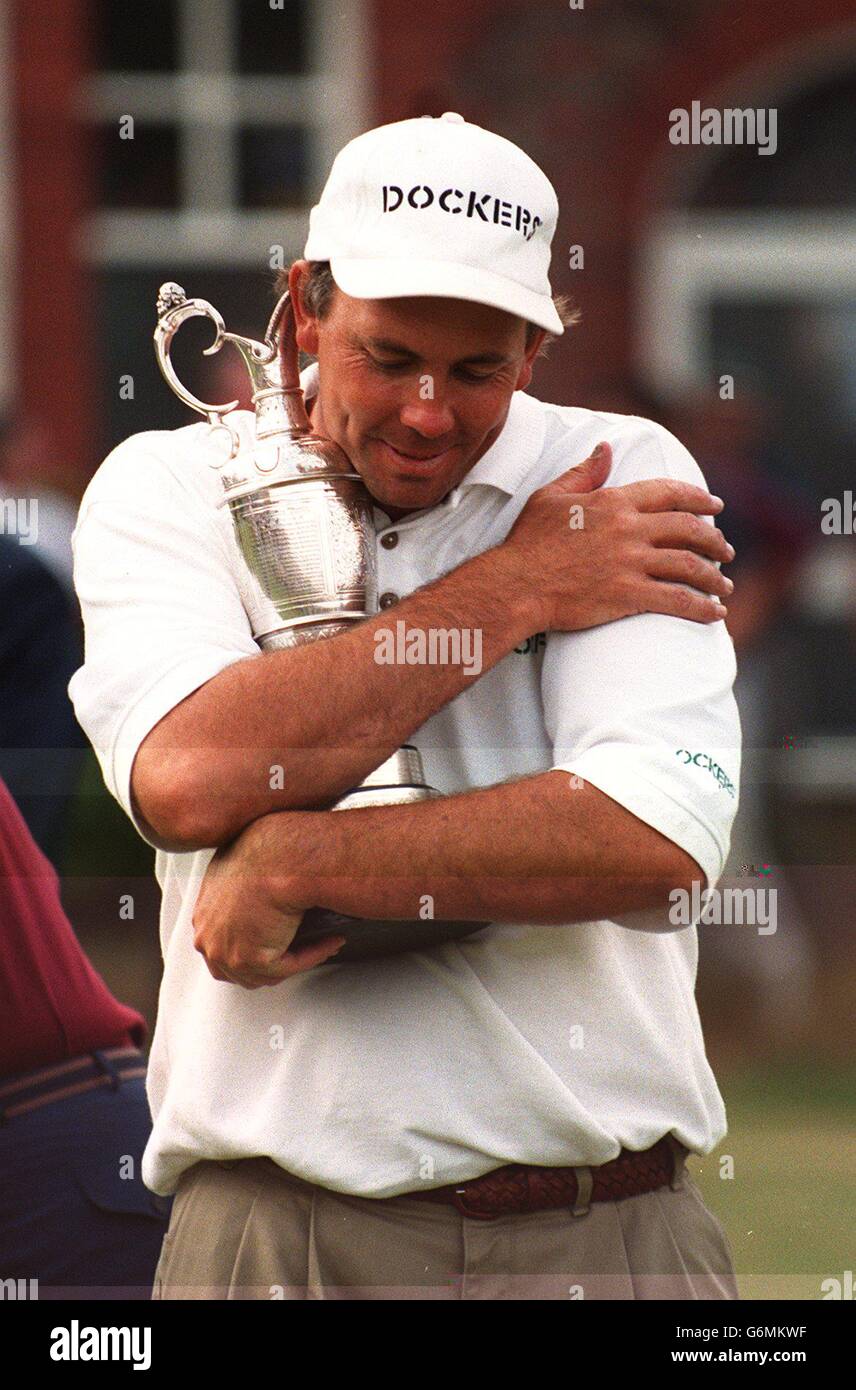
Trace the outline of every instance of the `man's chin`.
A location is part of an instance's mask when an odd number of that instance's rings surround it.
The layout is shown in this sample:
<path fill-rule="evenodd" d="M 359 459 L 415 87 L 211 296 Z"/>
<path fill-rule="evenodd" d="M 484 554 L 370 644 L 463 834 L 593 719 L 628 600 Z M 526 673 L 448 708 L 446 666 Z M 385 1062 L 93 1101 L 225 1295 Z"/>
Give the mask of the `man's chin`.
<path fill-rule="evenodd" d="M 399 453 L 383 440 L 370 440 L 367 447 L 360 451 L 362 458 L 354 461 L 373 496 L 381 503 L 384 499 L 392 505 L 405 505 L 404 498 L 410 501 L 414 499 L 424 506 L 429 495 L 439 499 L 453 487 L 456 479 L 461 477 L 462 450 L 460 446 L 451 447 L 432 457 L 411 456 Z"/>
<path fill-rule="evenodd" d="M 392 509 L 401 511 L 422 510 L 441 502 L 451 489 L 451 484 L 434 479 L 423 479 L 402 481 L 392 486 L 388 483 L 374 484 L 364 478 L 364 483 L 375 505 L 384 510 Z"/>
<path fill-rule="evenodd" d="M 360 473 L 363 483 L 377 507 L 412 510 L 427 508 L 441 501 L 455 484 L 447 478 L 427 475 L 423 477 L 379 478 L 370 470 L 364 469 L 359 462 L 355 461 L 356 470 Z"/>

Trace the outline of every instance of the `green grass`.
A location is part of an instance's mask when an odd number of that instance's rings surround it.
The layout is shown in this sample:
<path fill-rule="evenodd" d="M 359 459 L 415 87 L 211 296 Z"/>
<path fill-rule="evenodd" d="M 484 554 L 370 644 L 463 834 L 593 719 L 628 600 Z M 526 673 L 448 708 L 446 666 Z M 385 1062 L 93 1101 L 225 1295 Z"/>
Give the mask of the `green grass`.
<path fill-rule="evenodd" d="M 854 1141 L 856 1098 L 852 1071 L 830 1065 L 801 1063 L 762 1073 L 744 1073 L 719 1080 L 728 1111 L 729 1133 L 718 1149 L 706 1159 L 692 1158 L 689 1167 L 709 1206 L 724 1227 L 732 1249 L 742 1299 L 821 1299 L 823 1279 L 842 1279 L 856 1261 L 856 1145 Z M 721 1159 L 728 1154 L 733 1158 L 734 1178 L 721 1177 Z"/>
<path fill-rule="evenodd" d="M 78 787 L 70 809 L 66 844 L 61 867 L 63 877 L 140 876 L 152 875 L 154 852 L 139 836 L 125 813 L 106 789 L 96 757 L 90 749 L 87 753 Z"/>

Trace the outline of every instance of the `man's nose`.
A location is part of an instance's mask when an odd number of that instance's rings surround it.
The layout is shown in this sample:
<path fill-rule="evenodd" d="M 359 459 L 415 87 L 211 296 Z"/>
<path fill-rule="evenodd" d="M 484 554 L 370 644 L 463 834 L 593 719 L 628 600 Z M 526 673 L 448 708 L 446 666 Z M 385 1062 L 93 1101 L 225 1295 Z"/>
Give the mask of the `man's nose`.
<path fill-rule="evenodd" d="M 401 409 L 400 418 L 402 425 L 429 439 L 439 438 L 454 431 L 454 414 L 443 400 L 437 397 L 426 399 L 419 398 L 408 400 Z"/>

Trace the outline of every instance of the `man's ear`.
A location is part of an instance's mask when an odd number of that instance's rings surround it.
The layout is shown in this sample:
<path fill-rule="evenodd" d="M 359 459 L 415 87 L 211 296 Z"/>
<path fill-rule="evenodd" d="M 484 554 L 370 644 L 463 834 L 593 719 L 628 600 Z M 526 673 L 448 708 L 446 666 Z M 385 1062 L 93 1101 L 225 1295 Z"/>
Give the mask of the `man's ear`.
<path fill-rule="evenodd" d="M 545 330 L 538 330 L 531 343 L 526 349 L 523 363 L 515 386 L 515 390 L 525 390 L 529 385 L 532 379 L 534 363 L 536 357 L 547 335 Z"/>
<path fill-rule="evenodd" d="M 301 289 L 304 278 L 309 270 L 309 262 L 305 260 L 294 261 L 290 268 L 288 278 L 289 291 L 295 319 L 295 334 L 298 347 L 307 354 L 317 357 L 318 343 L 317 319 L 306 311 L 302 300 Z"/>

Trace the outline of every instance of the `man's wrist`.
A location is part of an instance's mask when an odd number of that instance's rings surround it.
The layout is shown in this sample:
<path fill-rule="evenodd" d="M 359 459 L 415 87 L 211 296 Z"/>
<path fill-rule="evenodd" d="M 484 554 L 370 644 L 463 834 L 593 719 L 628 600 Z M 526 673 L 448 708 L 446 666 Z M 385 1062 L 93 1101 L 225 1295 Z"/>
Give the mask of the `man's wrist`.
<path fill-rule="evenodd" d="M 240 834 L 240 845 L 243 871 L 257 880 L 265 883 L 272 898 L 292 907 L 311 906 L 311 901 L 301 901 L 307 892 L 312 896 L 310 886 L 313 874 L 318 872 L 321 866 L 313 860 L 312 845 L 320 849 L 318 841 L 322 822 L 326 820 L 326 813 L 295 811 L 269 812 L 257 818 Z M 315 821 L 314 829 L 309 828 L 309 821 Z"/>
<path fill-rule="evenodd" d="M 507 613 L 513 626 L 514 645 L 544 628 L 543 606 L 537 586 L 537 576 L 524 574 L 514 554 L 504 542 L 475 557 L 471 564 L 480 565 L 497 606 Z"/>

